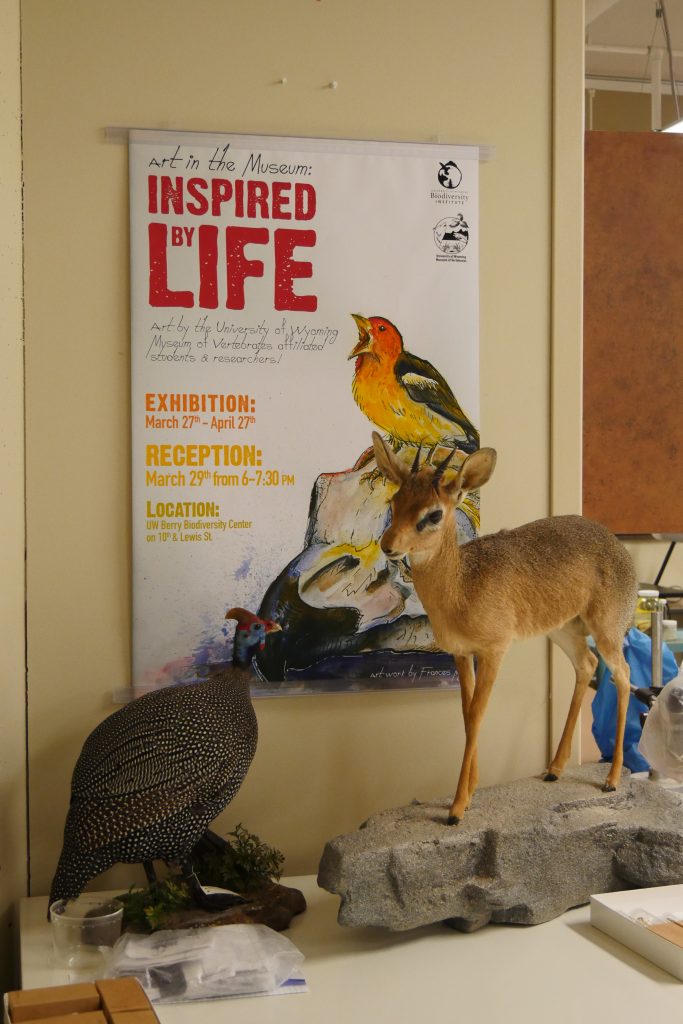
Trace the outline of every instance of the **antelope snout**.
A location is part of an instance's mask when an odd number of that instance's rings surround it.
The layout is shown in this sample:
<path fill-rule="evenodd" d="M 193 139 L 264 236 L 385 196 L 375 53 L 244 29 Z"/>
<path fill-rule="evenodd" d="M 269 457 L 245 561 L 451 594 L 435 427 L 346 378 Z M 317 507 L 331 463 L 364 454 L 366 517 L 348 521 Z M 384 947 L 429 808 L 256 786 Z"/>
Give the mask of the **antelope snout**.
<path fill-rule="evenodd" d="M 402 557 L 402 553 L 393 548 L 390 538 L 387 538 L 387 534 L 384 534 L 380 540 L 380 545 L 381 549 L 387 558 L 391 560 L 398 560 Z"/>

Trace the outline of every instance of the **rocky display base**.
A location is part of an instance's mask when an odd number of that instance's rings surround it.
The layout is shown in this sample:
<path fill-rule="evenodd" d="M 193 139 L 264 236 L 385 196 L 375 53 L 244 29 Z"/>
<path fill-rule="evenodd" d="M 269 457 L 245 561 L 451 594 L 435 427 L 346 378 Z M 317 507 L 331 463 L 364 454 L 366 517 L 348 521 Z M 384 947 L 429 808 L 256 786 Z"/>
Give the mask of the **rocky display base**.
<path fill-rule="evenodd" d="M 649 780 L 633 780 L 626 772 L 616 793 L 601 792 L 608 765 L 590 765 L 568 770 L 555 784 L 534 777 L 478 790 L 469 810 L 459 826 L 446 826 L 450 797 L 430 803 L 418 803 L 374 815 L 356 831 L 327 842 L 318 871 L 319 886 L 340 896 L 339 924 L 355 926 L 377 926 L 400 931 L 440 921 L 465 932 L 475 930 L 491 922 L 530 925 L 550 920 L 570 908 L 589 902 L 590 894 L 683 882 L 683 800 Z"/>

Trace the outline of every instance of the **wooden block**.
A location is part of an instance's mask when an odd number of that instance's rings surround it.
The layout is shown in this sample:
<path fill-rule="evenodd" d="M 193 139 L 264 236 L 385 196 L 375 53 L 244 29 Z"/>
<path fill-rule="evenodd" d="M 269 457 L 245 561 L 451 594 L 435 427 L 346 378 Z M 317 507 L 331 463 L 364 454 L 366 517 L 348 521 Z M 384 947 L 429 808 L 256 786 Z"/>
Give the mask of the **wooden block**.
<path fill-rule="evenodd" d="M 97 980 L 95 984 L 101 999 L 102 1008 L 107 1018 L 111 1023 L 114 1013 L 151 1010 L 151 1004 L 140 983 L 136 978 L 122 977 L 123 978 Z M 136 1024 L 130 1020 L 129 1024 Z"/>
<path fill-rule="evenodd" d="M 25 1021 L 30 1021 L 76 1013 L 83 1013 L 100 1009 L 100 996 L 94 984 L 88 983 L 74 984 L 8 992 L 8 1005 L 10 1020 L 15 1024 Z"/>
<path fill-rule="evenodd" d="M 100 1009 L 96 1011 L 91 1011 L 75 1014 L 67 1013 L 63 1015 L 44 1017 L 32 1021 L 32 1024 L 107 1024 L 107 1020 L 104 1014 Z"/>
<path fill-rule="evenodd" d="M 108 1019 L 109 1024 L 159 1024 L 158 1019 L 153 1009 L 142 1010 L 122 1011 L 113 1013 Z"/>
<path fill-rule="evenodd" d="M 649 930 L 680 947 L 683 947 L 683 928 L 676 922 L 672 921 L 659 924 L 648 925 Z"/>

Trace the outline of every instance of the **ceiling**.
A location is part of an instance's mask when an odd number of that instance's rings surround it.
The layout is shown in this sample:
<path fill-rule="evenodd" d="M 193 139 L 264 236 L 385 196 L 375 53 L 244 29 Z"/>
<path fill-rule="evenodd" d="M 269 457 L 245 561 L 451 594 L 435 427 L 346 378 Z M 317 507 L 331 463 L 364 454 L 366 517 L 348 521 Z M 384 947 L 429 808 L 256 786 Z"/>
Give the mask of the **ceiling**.
<path fill-rule="evenodd" d="M 662 93 L 670 92 L 669 79 L 669 64 L 662 19 L 656 17 L 657 0 L 585 0 L 586 6 L 586 88 L 649 92 L 658 51 L 661 56 Z M 683 0 L 664 0 L 674 58 L 674 75 L 679 96 L 683 96 Z"/>

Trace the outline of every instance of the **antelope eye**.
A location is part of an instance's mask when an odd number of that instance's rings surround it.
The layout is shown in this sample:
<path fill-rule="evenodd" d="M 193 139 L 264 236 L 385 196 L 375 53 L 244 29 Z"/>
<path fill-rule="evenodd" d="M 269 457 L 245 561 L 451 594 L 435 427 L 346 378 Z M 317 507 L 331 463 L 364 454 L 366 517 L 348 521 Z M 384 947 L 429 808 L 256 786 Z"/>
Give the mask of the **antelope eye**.
<path fill-rule="evenodd" d="M 443 512 L 440 508 L 427 514 L 420 520 L 416 524 L 416 530 L 421 533 L 427 525 L 439 523 L 443 516 Z"/>

